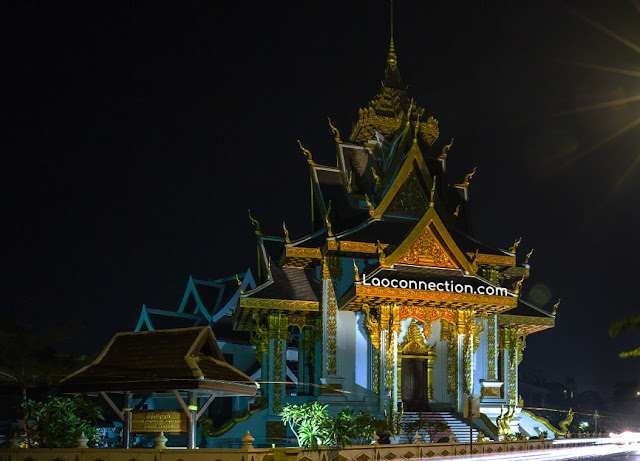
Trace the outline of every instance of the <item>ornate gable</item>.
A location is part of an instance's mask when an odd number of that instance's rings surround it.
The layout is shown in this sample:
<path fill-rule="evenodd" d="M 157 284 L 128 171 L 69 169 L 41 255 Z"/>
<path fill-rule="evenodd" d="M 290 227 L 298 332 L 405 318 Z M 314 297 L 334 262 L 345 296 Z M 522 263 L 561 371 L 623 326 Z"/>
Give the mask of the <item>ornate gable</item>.
<path fill-rule="evenodd" d="M 404 254 L 395 261 L 399 263 L 424 266 L 432 266 L 448 268 L 458 268 L 441 242 L 436 236 L 436 230 L 431 225 L 426 227 Z"/>
<path fill-rule="evenodd" d="M 421 217 L 427 211 L 429 199 L 414 167 L 413 168 L 386 210 L 386 213 L 407 216 Z"/>
<path fill-rule="evenodd" d="M 469 259 L 458 247 L 439 217 L 434 208 L 430 207 L 404 241 L 385 260 L 384 266 L 389 267 L 395 263 L 454 269 L 459 269 L 468 274 L 475 274 L 476 270 L 472 265 Z"/>

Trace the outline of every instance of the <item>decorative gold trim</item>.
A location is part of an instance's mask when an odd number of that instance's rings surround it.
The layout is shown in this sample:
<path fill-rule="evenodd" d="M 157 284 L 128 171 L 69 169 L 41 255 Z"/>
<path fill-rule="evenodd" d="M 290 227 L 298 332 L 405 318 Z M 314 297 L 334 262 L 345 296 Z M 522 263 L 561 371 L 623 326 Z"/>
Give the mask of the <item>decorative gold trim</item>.
<path fill-rule="evenodd" d="M 497 317 L 497 322 L 499 326 L 518 326 L 521 330 L 525 330 L 530 334 L 534 332 L 549 328 L 553 328 L 555 325 L 555 318 L 544 317 L 522 316 L 506 314 L 499 314 Z"/>
<path fill-rule="evenodd" d="M 272 310 L 272 309 L 279 310 L 300 311 L 319 312 L 319 302 L 315 301 L 280 300 L 276 299 L 270 299 L 250 297 L 241 297 L 239 300 L 239 307 L 244 308 L 254 308 Z"/>
<path fill-rule="evenodd" d="M 494 255 L 484 254 L 478 253 L 476 261 L 479 264 L 492 265 L 511 266 L 515 266 L 516 262 L 516 258 L 512 256 L 498 255 Z M 474 253 L 468 252 L 466 254 L 469 258 L 473 257 Z"/>
<path fill-rule="evenodd" d="M 286 257 L 302 257 L 307 258 L 322 259 L 322 254 L 319 248 L 315 248 L 293 247 L 286 247 L 285 251 Z"/>
<path fill-rule="evenodd" d="M 399 346 L 399 348 L 404 357 L 414 356 L 410 354 L 418 354 L 427 355 L 429 352 L 429 346 L 427 345 L 425 337 L 417 322 L 415 319 L 412 319 L 404 340 Z M 429 329 L 430 331 L 430 324 Z"/>
<path fill-rule="evenodd" d="M 362 253 L 373 254 L 378 252 L 378 244 L 374 243 L 358 242 L 342 240 L 329 240 L 327 243 L 327 251 L 338 251 L 348 253 Z M 388 248 L 389 244 L 381 243 L 380 245 L 382 249 Z"/>

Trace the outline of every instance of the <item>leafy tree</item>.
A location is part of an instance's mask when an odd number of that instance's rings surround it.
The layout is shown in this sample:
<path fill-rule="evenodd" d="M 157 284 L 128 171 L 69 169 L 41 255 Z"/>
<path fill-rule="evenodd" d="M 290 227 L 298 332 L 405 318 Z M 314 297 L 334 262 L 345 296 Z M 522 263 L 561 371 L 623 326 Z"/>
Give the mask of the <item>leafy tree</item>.
<path fill-rule="evenodd" d="M 74 329 L 70 326 L 64 327 L 50 334 L 36 334 L 32 327 L 9 317 L 4 319 L 0 327 L 0 385 L 16 389 L 20 392 L 22 402 L 21 407 L 23 413 L 25 442 L 26 447 L 29 447 L 31 438 L 29 432 L 28 419 L 30 398 L 29 393 L 35 388 L 50 385 L 54 383 L 74 369 L 81 365 L 83 359 L 60 355 L 55 352 L 54 345 L 66 340 Z"/>
<path fill-rule="evenodd" d="M 375 432 L 382 432 L 387 430 L 385 421 L 374 416 L 370 412 L 362 411 L 356 415 L 353 410 L 347 407 L 334 417 L 328 415 L 327 405 L 322 405 L 316 402 L 308 402 L 304 404 L 289 405 L 284 408 L 281 414 L 282 420 L 291 427 L 300 447 L 317 449 L 320 444 L 340 448 L 351 445 L 355 442 L 359 444 L 368 444 Z"/>
<path fill-rule="evenodd" d="M 343 448 L 352 444 L 351 440 L 355 435 L 354 427 L 355 417 L 353 410 L 347 407 L 340 412 L 336 417 L 331 417 L 324 420 L 323 425 L 323 430 L 325 438 L 323 441 L 325 445 Z"/>
<path fill-rule="evenodd" d="M 46 400 L 39 402 L 28 400 L 27 417 L 36 421 L 31 436 L 34 444 L 44 447 L 54 448 L 73 447 L 77 443 L 76 439 L 83 433 L 89 440 L 89 446 L 95 446 L 100 434 L 92 421 L 104 420 L 101 408 L 88 402 L 86 398 L 77 396 L 73 397 L 49 396 Z"/>
<path fill-rule="evenodd" d="M 640 330 L 640 315 L 624 319 L 620 321 L 614 323 L 609 330 L 609 334 L 612 338 L 623 332 L 636 330 Z M 640 347 L 629 351 L 624 351 L 619 354 L 620 358 L 639 357 L 640 359 Z"/>
<path fill-rule="evenodd" d="M 291 427 L 300 447 L 317 449 L 319 444 L 323 442 L 326 438 L 326 422 L 329 418 L 327 409 L 329 405 L 322 405 L 317 402 L 307 402 L 303 404 L 288 405 L 282 410 L 281 415 L 283 422 Z"/>

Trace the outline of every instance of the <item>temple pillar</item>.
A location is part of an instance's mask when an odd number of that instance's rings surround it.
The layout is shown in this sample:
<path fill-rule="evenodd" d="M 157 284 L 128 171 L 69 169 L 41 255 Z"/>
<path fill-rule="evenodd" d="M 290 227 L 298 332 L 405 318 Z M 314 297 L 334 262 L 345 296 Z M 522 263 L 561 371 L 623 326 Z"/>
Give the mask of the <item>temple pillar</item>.
<path fill-rule="evenodd" d="M 508 405 L 518 405 L 518 366 L 522 358 L 523 351 L 526 346 L 526 334 L 520 334 L 519 328 L 515 327 L 506 327 L 501 329 L 500 339 L 501 347 L 504 352 L 504 361 L 503 365 L 504 375 L 503 379 L 504 383 L 504 397 Z"/>
<path fill-rule="evenodd" d="M 427 396 L 429 400 L 434 400 L 433 381 L 433 373 L 434 363 L 437 356 L 435 350 L 435 345 L 430 347 L 427 356 Z"/>
<path fill-rule="evenodd" d="M 497 336 L 496 332 L 497 316 L 498 315 L 494 314 L 487 317 L 487 374 L 486 378 L 489 380 L 496 380 L 498 379 L 496 363 L 497 365 Z"/>
<path fill-rule="evenodd" d="M 269 415 L 280 415 L 285 394 L 286 370 L 286 348 L 288 336 L 288 319 L 286 315 L 278 314 L 272 314 L 267 317 L 268 325 L 269 354 L 268 393 L 268 401 Z"/>
<path fill-rule="evenodd" d="M 336 292 L 335 288 L 341 275 L 341 258 L 337 256 L 327 255 L 324 259 L 322 273 L 322 313 L 323 317 L 322 344 L 322 382 L 327 392 L 331 392 L 337 389 L 341 389 L 343 378 L 337 376 L 337 312 L 338 310 Z"/>

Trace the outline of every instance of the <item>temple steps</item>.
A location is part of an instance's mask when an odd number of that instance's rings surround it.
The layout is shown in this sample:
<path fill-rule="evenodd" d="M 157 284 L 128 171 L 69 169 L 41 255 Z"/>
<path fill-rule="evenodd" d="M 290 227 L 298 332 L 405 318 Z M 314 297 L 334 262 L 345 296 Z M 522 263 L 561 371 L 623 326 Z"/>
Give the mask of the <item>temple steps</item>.
<path fill-rule="evenodd" d="M 424 411 L 422 412 L 404 412 L 402 419 L 403 426 L 408 423 L 422 419 L 428 421 L 445 421 L 455 436 L 458 442 L 469 442 L 469 437 L 470 433 L 468 424 L 462 421 L 451 412 L 441 411 Z M 413 434 L 410 435 L 403 433 L 400 437 L 399 443 L 413 443 Z M 435 442 L 441 438 L 450 436 L 450 432 L 438 432 L 434 438 Z M 423 438 L 422 442 L 426 443 L 430 442 L 429 437 L 423 430 L 419 433 Z M 473 441 L 477 441 L 480 431 L 472 428 Z"/>

